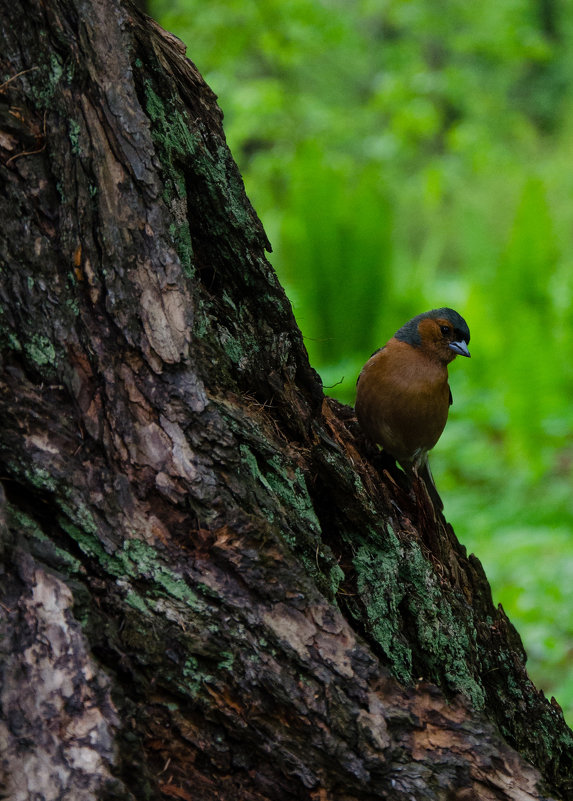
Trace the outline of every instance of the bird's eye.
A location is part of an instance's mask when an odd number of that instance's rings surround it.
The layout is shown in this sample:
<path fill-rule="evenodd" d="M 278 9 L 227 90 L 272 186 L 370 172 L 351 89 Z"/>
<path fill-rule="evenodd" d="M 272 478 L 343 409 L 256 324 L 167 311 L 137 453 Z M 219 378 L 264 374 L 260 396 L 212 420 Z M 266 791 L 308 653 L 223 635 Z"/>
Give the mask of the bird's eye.
<path fill-rule="evenodd" d="M 451 329 L 450 327 L 446 325 L 441 325 L 443 326 L 440 326 L 441 333 L 445 336 L 450 335 L 451 331 Z"/>

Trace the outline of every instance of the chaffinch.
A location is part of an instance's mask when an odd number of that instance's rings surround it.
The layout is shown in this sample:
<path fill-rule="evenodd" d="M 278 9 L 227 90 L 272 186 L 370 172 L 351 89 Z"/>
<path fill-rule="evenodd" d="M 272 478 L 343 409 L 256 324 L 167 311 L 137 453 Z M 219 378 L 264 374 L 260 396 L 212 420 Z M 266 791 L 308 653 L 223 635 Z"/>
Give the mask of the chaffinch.
<path fill-rule="evenodd" d="M 372 355 L 363 368 L 358 379 L 355 408 L 358 420 L 365 434 L 399 462 L 405 470 L 411 469 L 418 476 L 423 468 L 431 483 L 427 490 L 434 489 L 427 461 L 427 455 L 437 442 L 445 426 L 452 397 L 448 381 L 447 365 L 458 355 L 469 357 L 470 332 L 465 320 L 452 308 L 439 308 L 417 315 L 398 330 L 386 344 Z"/>

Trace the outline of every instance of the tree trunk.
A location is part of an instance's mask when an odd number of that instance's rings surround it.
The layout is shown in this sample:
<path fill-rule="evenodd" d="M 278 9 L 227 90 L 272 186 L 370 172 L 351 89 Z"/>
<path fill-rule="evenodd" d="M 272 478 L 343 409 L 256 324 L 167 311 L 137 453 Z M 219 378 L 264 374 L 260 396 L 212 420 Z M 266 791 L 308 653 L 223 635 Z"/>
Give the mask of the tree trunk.
<path fill-rule="evenodd" d="M 501 608 L 495 609 L 481 564 L 458 543 L 451 528 L 422 491 L 405 489 L 394 466 L 369 453 L 350 410 L 323 397 L 286 298 L 263 254 L 268 243 L 226 145 L 216 100 L 176 39 L 121 0 L 3 1 L 0 137 L 2 233 L 0 243 L 0 477 L 2 481 L 2 673 L 0 737 L 5 799 L 61 799 L 308 800 L 573 798 L 573 739 L 556 702 L 549 703 L 528 680 L 522 643 Z"/>

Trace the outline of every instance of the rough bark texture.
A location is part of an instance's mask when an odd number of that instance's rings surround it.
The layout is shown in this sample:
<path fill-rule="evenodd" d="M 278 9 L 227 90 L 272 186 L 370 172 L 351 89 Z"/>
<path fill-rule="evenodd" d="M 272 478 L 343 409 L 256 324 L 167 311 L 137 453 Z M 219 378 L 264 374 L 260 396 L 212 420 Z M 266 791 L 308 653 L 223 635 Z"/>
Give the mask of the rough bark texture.
<path fill-rule="evenodd" d="M 488 799 L 573 798 L 573 739 L 558 706 L 537 692 L 527 677 L 522 643 L 501 608 L 494 609 L 486 577 L 423 492 L 405 489 L 394 466 L 370 455 L 349 409 L 324 399 L 287 301 L 263 253 L 268 244 L 225 143 L 216 100 L 175 39 L 120 0 L 3 1 L 1 33 L 0 142 L 2 231 L 0 245 L 0 476 L 2 480 L 2 665 L 0 755 L 7 799 L 243 799 L 247 800 Z"/>

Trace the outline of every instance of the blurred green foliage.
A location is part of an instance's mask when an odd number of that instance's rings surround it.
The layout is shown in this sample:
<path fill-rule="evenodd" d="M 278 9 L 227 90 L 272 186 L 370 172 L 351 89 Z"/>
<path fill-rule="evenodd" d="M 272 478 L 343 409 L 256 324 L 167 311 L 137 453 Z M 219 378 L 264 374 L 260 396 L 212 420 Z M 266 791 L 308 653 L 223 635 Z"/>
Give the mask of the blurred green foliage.
<path fill-rule="evenodd" d="M 450 369 L 454 400 L 449 424 L 432 457 L 434 475 L 459 538 L 482 559 L 495 593 L 524 637 L 532 678 L 546 693 L 555 695 L 573 722 L 573 616 L 573 502 L 571 486 L 573 463 L 573 169 L 573 14 L 567 0 L 510 0 L 473 4 L 456 0 L 291 0 L 287 4 L 278 0 L 151 0 L 152 15 L 186 42 L 189 54 L 221 101 L 229 143 L 275 250 L 272 260 L 290 296 L 312 360 L 333 395 L 353 404 L 355 380 L 362 364 L 407 319 L 425 309 L 449 304 L 465 315 L 472 333 L 472 362 L 454 363 Z"/>

